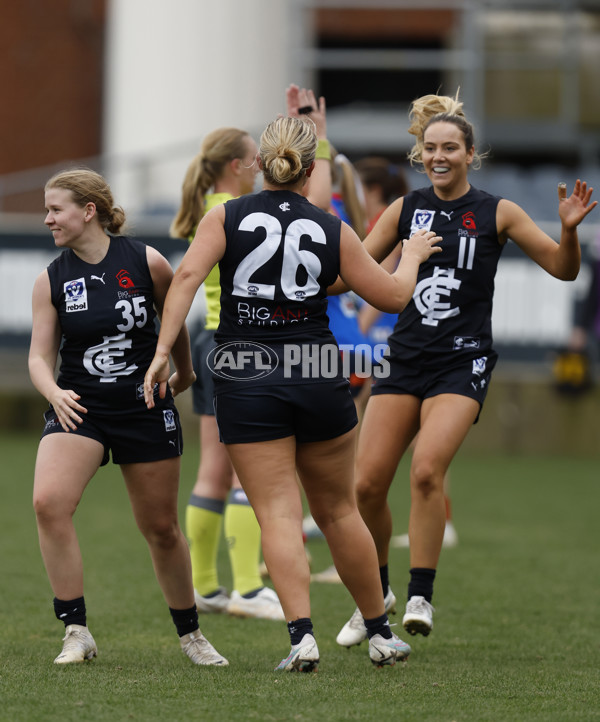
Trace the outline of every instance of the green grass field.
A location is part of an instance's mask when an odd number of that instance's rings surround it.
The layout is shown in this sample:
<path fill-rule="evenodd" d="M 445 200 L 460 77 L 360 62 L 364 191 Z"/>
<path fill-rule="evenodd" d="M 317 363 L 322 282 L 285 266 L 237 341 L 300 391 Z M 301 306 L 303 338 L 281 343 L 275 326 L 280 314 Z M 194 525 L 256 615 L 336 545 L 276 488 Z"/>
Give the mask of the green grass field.
<path fill-rule="evenodd" d="M 229 668 L 197 668 L 184 658 L 152 570 L 145 543 L 135 526 L 117 466 L 102 469 L 88 489 L 76 517 L 86 568 L 86 596 L 89 624 L 100 649 L 97 659 L 83 665 L 58 667 L 51 663 L 61 647 L 62 626 L 53 616 L 51 593 L 40 557 L 31 500 L 32 477 L 37 441 L 35 433 L 0 437 L 0 564 L 0 720 L 8 722 L 63 721 L 312 720 L 499 721 L 600 720 L 600 593 L 598 511 L 600 506 L 599 459 L 484 456 L 458 456 L 452 468 L 452 495 L 459 545 L 443 552 L 436 585 L 434 633 L 428 638 L 410 638 L 414 650 L 407 664 L 376 671 L 369 662 L 365 644 L 346 651 L 334 642 L 339 629 L 353 611 L 354 604 L 343 586 L 312 585 L 313 619 L 321 656 L 319 672 L 313 675 L 276 674 L 271 670 L 290 649 L 284 623 L 202 616 L 201 629 L 230 662 Z M 408 508 L 407 469 L 402 465 L 391 496 L 397 533 L 405 532 Z M 391 583 L 400 602 L 405 597 L 408 551 L 394 548 L 391 558 Z M 184 455 L 181 503 L 183 511 L 195 474 L 199 450 L 190 442 Z M 315 570 L 329 566 L 330 558 L 324 541 L 309 542 Z M 221 556 L 222 583 L 231 584 L 224 543 Z"/>

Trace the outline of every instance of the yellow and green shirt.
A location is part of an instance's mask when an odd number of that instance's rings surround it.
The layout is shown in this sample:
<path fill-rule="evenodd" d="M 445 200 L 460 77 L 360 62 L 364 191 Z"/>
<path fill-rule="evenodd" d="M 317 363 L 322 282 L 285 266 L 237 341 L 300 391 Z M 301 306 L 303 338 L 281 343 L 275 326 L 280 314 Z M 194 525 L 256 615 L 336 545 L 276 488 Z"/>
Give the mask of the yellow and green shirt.
<path fill-rule="evenodd" d="M 208 330 L 215 330 L 218 328 L 220 315 L 220 273 L 218 263 L 210 272 L 204 282 L 204 286 L 206 302 L 206 318 L 204 327 Z M 214 193 L 205 195 L 205 213 L 217 206 L 235 198 L 236 197 L 228 193 Z M 189 238 L 191 243 L 193 236 Z"/>

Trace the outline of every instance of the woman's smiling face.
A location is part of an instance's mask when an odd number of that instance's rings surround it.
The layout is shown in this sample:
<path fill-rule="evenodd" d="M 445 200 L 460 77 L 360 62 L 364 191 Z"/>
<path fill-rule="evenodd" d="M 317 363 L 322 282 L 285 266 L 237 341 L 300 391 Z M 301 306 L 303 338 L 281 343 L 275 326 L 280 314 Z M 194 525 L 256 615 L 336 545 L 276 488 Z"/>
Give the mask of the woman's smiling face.
<path fill-rule="evenodd" d="M 466 148 L 464 136 L 461 130 L 456 124 L 446 121 L 439 121 L 432 124 L 425 130 L 423 142 L 422 160 L 425 171 L 432 184 L 437 195 L 443 198 L 454 198 L 459 197 L 468 191 L 469 185 L 467 179 L 467 174 L 474 157 L 474 148 Z"/>
<path fill-rule="evenodd" d="M 71 191 L 60 188 L 49 188 L 45 194 L 45 206 L 47 213 L 44 222 L 52 233 L 57 247 L 66 246 L 80 238 L 86 227 L 87 207 L 82 208 L 74 202 Z"/>

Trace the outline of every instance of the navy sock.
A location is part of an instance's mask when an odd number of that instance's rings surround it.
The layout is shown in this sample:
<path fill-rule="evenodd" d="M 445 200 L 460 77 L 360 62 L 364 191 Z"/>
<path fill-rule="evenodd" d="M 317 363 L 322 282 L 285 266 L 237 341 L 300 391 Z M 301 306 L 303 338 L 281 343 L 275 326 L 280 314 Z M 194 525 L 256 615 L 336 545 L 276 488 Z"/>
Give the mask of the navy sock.
<path fill-rule="evenodd" d="M 413 568 L 409 570 L 411 578 L 408 587 L 408 600 L 413 596 L 422 596 L 431 604 L 433 593 L 433 585 L 436 573 L 436 569 L 420 568 Z"/>
<path fill-rule="evenodd" d="M 313 627 L 311 618 L 300 618 L 287 623 L 289 633 L 292 646 L 299 644 L 302 640 L 305 634 L 309 634 L 313 635 Z"/>
<path fill-rule="evenodd" d="M 367 635 L 369 639 L 376 634 L 380 634 L 384 639 L 392 639 L 392 634 L 387 615 L 385 613 L 379 617 L 371 619 L 364 619 L 365 626 L 367 631 Z"/>
<path fill-rule="evenodd" d="M 61 600 L 55 597 L 53 601 L 55 614 L 57 618 L 64 623 L 65 627 L 72 624 L 87 626 L 86 609 L 84 598 L 83 596 L 72 600 Z"/>
<path fill-rule="evenodd" d="M 388 566 L 387 564 L 379 568 L 380 576 L 382 587 L 384 598 L 388 592 L 389 584 L 389 579 Z"/>
<path fill-rule="evenodd" d="M 178 636 L 181 637 L 189 633 L 199 629 L 197 606 L 190 607 L 192 608 L 180 610 L 169 608 L 170 613 L 177 630 Z"/>

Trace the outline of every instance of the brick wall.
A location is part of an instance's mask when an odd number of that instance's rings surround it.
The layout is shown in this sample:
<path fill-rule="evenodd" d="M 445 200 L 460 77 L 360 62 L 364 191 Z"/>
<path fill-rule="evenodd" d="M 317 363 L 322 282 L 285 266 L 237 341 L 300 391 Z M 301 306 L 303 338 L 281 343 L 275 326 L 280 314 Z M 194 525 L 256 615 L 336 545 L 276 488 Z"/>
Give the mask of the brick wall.
<path fill-rule="evenodd" d="M 0 65 L 3 81 L 3 98 L 0 109 L 0 135 L 2 151 L 0 155 L 0 175 L 96 155 L 101 151 L 104 29 L 106 0 L 22 0 L 3 3 L 0 27 Z M 4 199 L 2 210 L 21 212 L 40 210 L 40 194 L 38 189 L 31 192 L 22 192 Z"/>

